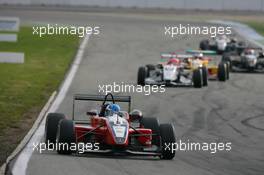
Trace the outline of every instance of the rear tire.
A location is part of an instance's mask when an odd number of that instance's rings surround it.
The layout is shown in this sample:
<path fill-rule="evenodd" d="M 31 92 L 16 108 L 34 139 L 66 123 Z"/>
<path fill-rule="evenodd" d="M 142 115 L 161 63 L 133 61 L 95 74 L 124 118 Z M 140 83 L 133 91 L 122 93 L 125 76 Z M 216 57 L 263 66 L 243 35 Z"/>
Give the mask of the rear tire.
<path fill-rule="evenodd" d="M 145 67 L 140 67 L 138 70 L 138 75 L 137 79 L 138 81 L 138 85 L 144 86 L 145 84 L 145 79 L 147 75 L 147 72 Z"/>
<path fill-rule="evenodd" d="M 195 88 L 201 88 L 202 86 L 202 80 L 203 76 L 202 78 L 202 73 L 201 69 L 195 69 L 193 72 L 193 84 Z"/>
<path fill-rule="evenodd" d="M 202 40 L 200 43 L 200 49 L 203 50 L 209 50 L 210 46 L 209 45 L 209 41 L 207 40 Z"/>
<path fill-rule="evenodd" d="M 156 135 L 152 137 L 152 144 L 157 146 L 160 147 L 160 139 L 159 135 L 160 137 L 159 123 L 157 119 L 158 118 L 149 117 L 147 118 L 143 118 L 140 120 L 140 124 L 145 128 L 151 129 L 152 130 L 152 134 L 154 134 Z"/>
<path fill-rule="evenodd" d="M 226 81 L 227 76 L 226 73 L 227 75 L 226 70 L 226 65 L 224 63 L 220 63 L 218 66 L 218 77 L 219 81 Z"/>
<path fill-rule="evenodd" d="M 229 78 L 230 72 L 230 63 L 228 62 L 224 63 L 226 64 L 226 80 L 229 80 L 230 76 Z"/>
<path fill-rule="evenodd" d="M 45 142 L 46 144 L 50 143 L 55 144 L 56 142 L 56 136 L 59 122 L 61 121 L 59 120 L 65 119 L 65 115 L 60 113 L 49 113 L 46 118 L 45 129 Z"/>
<path fill-rule="evenodd" d="M 226 63 L 228 68 L 228 75 L 229 77 L 229 72 L 232 71 L 232 63 L 230 57 L 230 55 L 228 54 L 224 54 L 222 58 L 222 62 Z"/>
<path fill-rule="evenodd" d="M 175 150 L 172 150 L 172 144 L 174 144 L 176 140 L 175 138 L 174 129 L 172 125 L 170 124 L 161 124 L 159 130 L 160 128 L 160 134 L 162 142 L 162 154 L 161 159 L 170 160 L 174 158 L 175 156 Z M 168 145 L 170 145 L 170 149 L 168 149 Z"/>
<path fill-rule="evenodd" d="M 76 150 L 72 150 L 70 149 L 71 145 L 76 143 L 76 139 L 75 134 L 74 124 L 72 120 L 67 120 L 65 119 L 60 121 L 57 134 L 58 148 L 57 152 L 60 154 L 70 154 L 74 151 L 78 151 Z"/>
<path fill-rule="evenodd" d="M 203 82 L 203 86 L 208 86 L 208 77 L 207 68 L 203 66 L 202 69 L 202 74 Z"/>

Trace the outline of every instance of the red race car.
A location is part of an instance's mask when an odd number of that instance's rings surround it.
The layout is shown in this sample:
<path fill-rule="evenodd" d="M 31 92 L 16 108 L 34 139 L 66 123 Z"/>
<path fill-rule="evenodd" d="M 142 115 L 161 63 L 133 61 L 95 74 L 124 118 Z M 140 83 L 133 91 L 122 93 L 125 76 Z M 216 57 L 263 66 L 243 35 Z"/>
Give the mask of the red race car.
<path fill-rule="evenodd" d="M 113 96 L 112 94 L 102 95 L 81 95 L 79 94 L 74 96 L 73 105 L 73 114 L 72 119 L 66 119 L 64 114 L 56 113 L 49 113 L 46 119 L 45 136 L 46 144 L 50 145 L 53 144 L 59 154 L 65 154 L 96 153 L 106 153 L 122 155 L 153 156 L 158 156 L 162 159 L 173 159 L 175 152 L 170 148 L 175 142 L 174 127 L 170 124 L 160 124 L 156 118 L 146 118 L 142 116 L 142 112 L 138 110 L 134 110 L 130 113 L 131 103 L 131 96 Z M 87 112 L 86 121 L 82 120 L 76 120 L 74 116 L 75 101 L 85 101 L 96 102 L 101 101 L 100 112 L 96 110 L 91 110 Z M 128 111 L 121 111 L 119 106 L 116 102 L 124 103 L 128 104 Z"/>

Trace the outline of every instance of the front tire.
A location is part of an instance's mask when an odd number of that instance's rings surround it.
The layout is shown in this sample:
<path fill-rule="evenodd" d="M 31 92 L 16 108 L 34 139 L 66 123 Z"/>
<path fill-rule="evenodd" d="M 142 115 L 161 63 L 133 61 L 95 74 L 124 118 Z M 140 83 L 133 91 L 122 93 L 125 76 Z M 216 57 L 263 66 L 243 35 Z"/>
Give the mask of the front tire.
<path fill-rule="evenodd" d="M 219 81 L 226 81 L 227 76 L 226 65 L 224 63 L 220 63 L 218 66 L 218 77 Z"/>
<path fill-rule="evenodd" d="M 147 72 L 145 67 L 140 67 L 138 70 L 138 78 L 137 76 L 138 85 L 144 86 L 145 84 L 145 79 L 147 76 Z"/>
<path fill-rule="evenodd" d="M 226 63 L 228 67 L 228 75 L 229 73 L 229 72 L 233 70 L 232 67 L 232 62 L 230 56 L 228 54 L 224 54 L 222 58 L 222 62 Z"/>
<path fill-rule="evenodd" d="M 226 65 L 226 80 L 229 80 L 230 76 L 230 63 L 229 62 L 225 63 Z"/>
<path fill-rule="evenodd" d="M 193 84 L 195 88 L 201 88 L 203 84 L 202 83 L 202 77 L 203 79 L 202 75 L 202 71 L 199 69 L 195 69 L 193 72 Z"/>
<path fill-rule="evenodd" d="M 202 68 L 202 74 L 203 82 L 203 86 L 208 86 L 208 76 L 207 69 L 204 65 Z"/>
<path fill-rule="evenodd" d="M 65 115 L 60 113 L 49 113 L 46 118 L 45 129 L 45 142 L 46 144 L 50 143 L 55 144 L 56 142 L 56 136 L 59 122 L 61 121 L 59 120 L 65 119 Z"/>
<path fill-rule="evenodd" d="M 176 140 L 175 138 L 174 129 L 172 125 L 173 124 L 161 124 L 159 128 L 160 130 L 160 134 L 162 142 L 162 154 L 161 159 L 170 160 L 174 158 L 175 156 L 175 150 L 172 150 L 172 144 L 174 144 Z M 169 148 L 171 149 L 168 149 L 168 145 L 170 145 Z"/>
<path fill-rule="evenodd" d="M 71 145 L 76 143 L 75 131 L 74 124 L 72 120 L 71 120 L 64 119 L 60 121 L 57 134 L 58 150 L 56 151 L 60 154 L 70 154 L 74 151 L 78 151 L 76 150 L 72 150 L 70 149 Z"/>

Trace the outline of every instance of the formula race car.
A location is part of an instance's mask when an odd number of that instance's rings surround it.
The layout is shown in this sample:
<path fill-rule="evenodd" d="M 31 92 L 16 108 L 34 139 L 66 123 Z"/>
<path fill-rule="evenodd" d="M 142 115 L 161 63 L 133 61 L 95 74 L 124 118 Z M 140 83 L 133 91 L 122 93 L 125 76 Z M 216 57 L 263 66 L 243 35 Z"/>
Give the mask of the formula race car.
<path fill-rule="evenodd" d="M 202 40 L 200 43 L 200 49 L 203 50 L 211 50 L 215 51 L 219 54 L 223 54 L 223 53 L 232 51 L 236 50 L 239 52 L 241 52 L 241 48 L 242 49 L 246 47 L 246 43 L 241 41 L 239 42 L 235 39 L 237 38 L 228 38 L 227 36 L 223 35 L 222 36 L 214 38 L 211 40 L 205 39 L 207 40 Z"/>
<path fill-rule="evenodd" d="M 192 54 L 192 57 L 189 57 L 188 60 L 200 60 L 201 63 L 200 64 L 204 65 L 207 69 L 208 79 L 210 80 L 214 80 L 225 81 L 229 79 L 229 64 L 228 62 L 224 62 L 218 59 L 210 57 L 207 55 L 216 55 L 216 52 L 207 50 L 208 51 L 198 50 L 188 50 L 186 51 L 188 54 Z M 192 67 L 192 62 L 194 61 L 184 61 L 190 64 L 186 64 L 190 66 L 187 67 Z"/>
<path fill-rule="evenodd" d="M 134 110 L 130 113 L 131 103 L 131 96 L 113 96 L 112 94 L 102 95 L 81 95 L 79 94 L 74 96 L 73 105 L 73 114 L 72 119 L 66 119 L 64 114 L 56 113 L 49 113 L 46 119 L 45 134 L 45 140 L 47 144 L 53 143 L 57 145 L 57 152 L 60 154 L 73 154 L 71 153 L 79 154 L 83 147 L 77 146 L 78 150 L 74 149 L 73 145 L 85 145 L 89 143 L 97 144 L 96 148 L 88 149 L 84 149 L 86 153 L 102 153 L 106 154 L 148 156 L 158 156 L 162 159 L 173 159 L 176 152 L 170 149 L 171 144 L 175 143 L 174 127 L 170 124 L 160 124 L 156 118 L 147 118 L 143 117 L 142 112 L 138 110 Z M 90 103 L 95 102 L 102 102 L 99 113 L 95 110 L 89 110 L 87 113 L 86 120 L 76 120 L 74 115 L 75 101 L 82 101 Z M 128 108 L 127 111 L 121 111 L 119 106 L 116 102 L 128 104 Z"/>
<path fill-rule="evenodd" d="M 223 55 L 222 60 L 225 62 L 229 63 L 231 72 L 232 71 L 236 71 L 241 72 L 245 71 L 250 72 L 264 72 L 264 53 L 262 49 L 263 48 L 245 48 L 241 54 L 239 54 L 232 52 L 228 53 Z"/>
<path fill-rule="evenodd" d="M 138 72 L 138 84 L 143 86 L 146 85 L 155 85 L 178 86 L 193 86 L 196 88 L 200 88 L 204 86 L 207 86 L 208 82 L 207 81 L 207 68 L 198 62 L 199 63 L 193 63 L 194 67 L 193 65 L 191 69 L 186 69 L 185 66 L 186 65 L 182 60 L 183 56 L 184 58 L 187 56 L 183 55 L 172 54 L 168 53 L 170 54 L 162 54 L 161 57 L 162 61 L 156 65 L 149 64 L 145 66 L 139 67 Z"/>

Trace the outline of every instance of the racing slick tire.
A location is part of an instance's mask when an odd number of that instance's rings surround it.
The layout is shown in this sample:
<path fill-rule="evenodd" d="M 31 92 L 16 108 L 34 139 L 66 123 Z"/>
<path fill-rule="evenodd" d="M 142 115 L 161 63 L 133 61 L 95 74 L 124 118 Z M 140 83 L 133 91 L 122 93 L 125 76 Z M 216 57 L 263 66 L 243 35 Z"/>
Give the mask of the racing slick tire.
<path fill-rule="evenodd" d="M 219 81 L 226 81 L 227 77 L 227 73 L 226 64 L 224 63 L 220 63 L 218 66 L 218 77 Z"/>
<path fill-rule="evenodd" d="M 230 65 L 229 64 L 231 63 L 227 62 L 225 63 L 226 67 L 225 65 L 226 69 L 226 80 L 229 80 L 230 76 Z"/>
<path fill-rule="evenodd" d="M 138 71 L 138 75 L 137 79 L 138 85 L 144 86 L 145 84 L 145 79 L 147 76 L 147 72 L 146 67 L 139 67 Z"/>
<path fill-rule="evenodd" d="M 56 136 L 59 122 L 61 121 L 59 120 L 65 119 L 65 115 L 60 113 L 49 113 L 46 118 L 45 129 L 45 142 L 48 146 L 48 142 L 49 143 L 55 144 L 56 142 Z"/>
<path fill-rule="evenodd" d="M 202 68 L 202 76 L 203 82 L 203 86 L 208 86 L 208 78 L 207 69 L 204 65 Z"/>
<path fill-rule="evenodd" d="M 195 69 L 193 72 L 193 86 L 196 88 L 201 88 L 203 84 L 202 78 L 203 80 L 203 78 L 201 69 Z"/>
<path fill-rule="evenodd" d="M 230 57 L 230 55 L 226 53 L 225 53 L 222 58 L 222 62 L 226 63 L 228 67 L 228 68 L 229 73 L 232 69 L 232 63 Z"/>
<path fill-rule="evenodd" d="M 208 40 L 202 40 L 200 43 L 200 49 L 203 50 L 209 50 L 210 49 L 209 42 Z"/>
<path fill-rule="evenodd" d="M 175 138 L 174 127 L 173 128 L 172 124 L 161 124 L 159 130 L 160 128 L 160 133 L 162 144 L 162 154 L 160 158 L 162 159 L 169 160 L 173 159 L 175 156 L 175 150 L 172 150 L 172 144 L 174 144 L 176 140 Z"/>
<path fill-rule="evenodd" d="M 147 77 L 151 76 L 150 75 L 150 71 L 154 71 L 155 69 L 155 65 L 151 64 L 147 64 L 146 66 L 147 70 L 146 73 L 147 71 Z"/>
<path fill-rule="evenodd" d="M 140 123 L 144 128 L 147 128 L 152 130 L 153 137 L 152 138 L 152 144 L 158 146 L 156 147 L 160 147 L 161 143 L 160 142 L 160 137 L 159 122 L 157 118 L 149 117 L 145 118 L 141 118 Z"/>
<path fill-rule="evenodd" d="M 72 120 L 62 119 L 59 123 L 57 135 L 58 148 L 57 151 L 60 154 L 70 154 L 74 151 L 78 151 L 76 150 L 71 150 L 70 148 L 72 144 L 76 143 L 76 140 L 74 128 L 74 124 Z"/>

